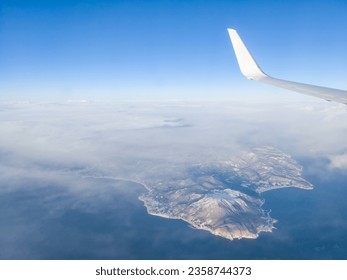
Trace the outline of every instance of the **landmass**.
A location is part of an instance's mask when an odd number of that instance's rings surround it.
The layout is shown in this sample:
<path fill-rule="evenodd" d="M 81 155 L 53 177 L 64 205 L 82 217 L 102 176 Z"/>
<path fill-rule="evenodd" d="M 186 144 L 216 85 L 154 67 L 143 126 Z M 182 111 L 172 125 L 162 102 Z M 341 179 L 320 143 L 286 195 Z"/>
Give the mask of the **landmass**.
<path fill-rule="evenodd" d="M 194 164 L 177 174 L 168 177 L 166 172 L 162 179 L 159 174 L 155 179 L 147 179 L 144 184 L 148 192 L 140 196 L 149 214 L 174 219 L 182 219 L 198 229 L 206 230 L 214 234 L 228 239 L 257 238 L 261 232 L 272 232 L 276 220 L 270 217 L 269 212 L 261 208 L 265 202 L 260 193 L 274 189 L 293 187 L 309 190 L 313 188 L 312 184 L 301 177 L 302 167 L 289 155 L 273 147 L 260 147 L 252 150 L 230 160 L 207 163 Z"/>

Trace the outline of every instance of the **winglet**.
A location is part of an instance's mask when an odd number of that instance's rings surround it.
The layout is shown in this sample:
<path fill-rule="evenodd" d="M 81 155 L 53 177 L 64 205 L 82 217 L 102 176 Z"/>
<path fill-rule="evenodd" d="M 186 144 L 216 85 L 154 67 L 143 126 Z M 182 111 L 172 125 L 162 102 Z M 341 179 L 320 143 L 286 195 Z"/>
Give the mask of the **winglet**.
<path fill-rule="evenodd" d="M 241 72 L 247 79 L 254 80 L 259 80 L 263 78 L 268 77 L 267 76 L 260 68 L 250 53 L 240 37 L 239 36 L 236 30 L 232 29 L 228 29 L 228 32 L 235 52 Z"/>
<path fill-rule="evenodd" d="M 342 103 L 347 105 L 347 91 L 336 89 L 301 83 L 284 80 L 271 77 L 267 75 L 261 70 L 241 39 L 235 29 L 228 29 L 229 35 L 237 58 L 240 69 L 242 73 L 247 79 L 260 81 L 271 85 L 290 90 L 317 97 L 322 98 L 326 100 L 332 100 L 337 102 Z"/>

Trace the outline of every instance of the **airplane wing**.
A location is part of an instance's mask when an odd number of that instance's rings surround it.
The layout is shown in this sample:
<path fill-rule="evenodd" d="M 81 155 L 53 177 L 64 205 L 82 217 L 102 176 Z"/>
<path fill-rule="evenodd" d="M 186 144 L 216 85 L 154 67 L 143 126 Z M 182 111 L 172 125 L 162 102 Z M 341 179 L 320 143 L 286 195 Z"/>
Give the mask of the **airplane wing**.
<path fill-rule="evenodd" d="M 254 80 L 269 84 L 275 86 L 290 90 L 317 97 L 322 98 L 328 101 L 333 101 L 345 104 L 347 105 L 347 91 L 336 89 L 301 83 L 289 81 L 284 80 L 271 77 L 264 73 L 258 65 L 239 36 L 236 30 L 232 29 L 228 29 L 229 34 L 236 56 L 240 69 L 242 73 L 246 78 L 250 80 Z"/>

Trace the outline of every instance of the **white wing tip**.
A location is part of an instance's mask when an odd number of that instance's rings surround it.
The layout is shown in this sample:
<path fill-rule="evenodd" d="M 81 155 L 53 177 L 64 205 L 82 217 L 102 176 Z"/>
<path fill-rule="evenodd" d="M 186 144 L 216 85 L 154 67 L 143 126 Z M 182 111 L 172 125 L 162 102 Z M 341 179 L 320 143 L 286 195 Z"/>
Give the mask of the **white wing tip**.
<path fill-rule="evenodd" d="M 231 38 L 232 34 L 237 34 L 237 33 L 236 29 L 228 28 L 227 30 L 229 34 L 229 35 Z"/>
<path fill-rule="evenodd" d="M 228 32 L 237 58 L 240 69 L 243 75 L 248 79 L 254 80 L 258 80 L 263 78 L 267 76 L 266 75 L 260 68 L 250 53 L 240 37 L 235 29 L 229 28 L 228 27 Z"/>
<path fill-rule="evenodd" d="M 347 91 L 323 87 L 288 81 L 280 79 L 273 78 L 266 75 L 259 67 L 249 51 L 235 29 L 227 28 L 232 43 L 239 66 L 242 73 L 248 79 L 254 80 L 258 80 L 275 86 L 302 93 L 322 98 L 330 101 L 332 100 L 337 102 L 342 103 L 347 105 Z"/>

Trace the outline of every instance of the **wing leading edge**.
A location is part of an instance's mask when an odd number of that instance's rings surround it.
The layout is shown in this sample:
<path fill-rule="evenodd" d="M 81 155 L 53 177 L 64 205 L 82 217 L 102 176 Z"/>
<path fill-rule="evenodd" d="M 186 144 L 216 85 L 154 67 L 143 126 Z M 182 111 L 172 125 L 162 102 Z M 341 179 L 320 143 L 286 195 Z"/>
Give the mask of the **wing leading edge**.
<path fill-rule="evenodd" d="M 229 34 L 236 56 L 240 69 L 242 73 L 246 78 L 250 80 L 254 80 L 269 84 L 275 86 L 294 91 L 313 96 L 325 99 L 325 100 L 338 102 L 340 103 L 347 104 L 347 91 L 336 89 L 301 83 L 289 81 L 284 80 L 271 77 L 264 73 L 258 65 L 247 48 L 238 34 L 236 30 L 232 29 L 228 29 Z"/>

